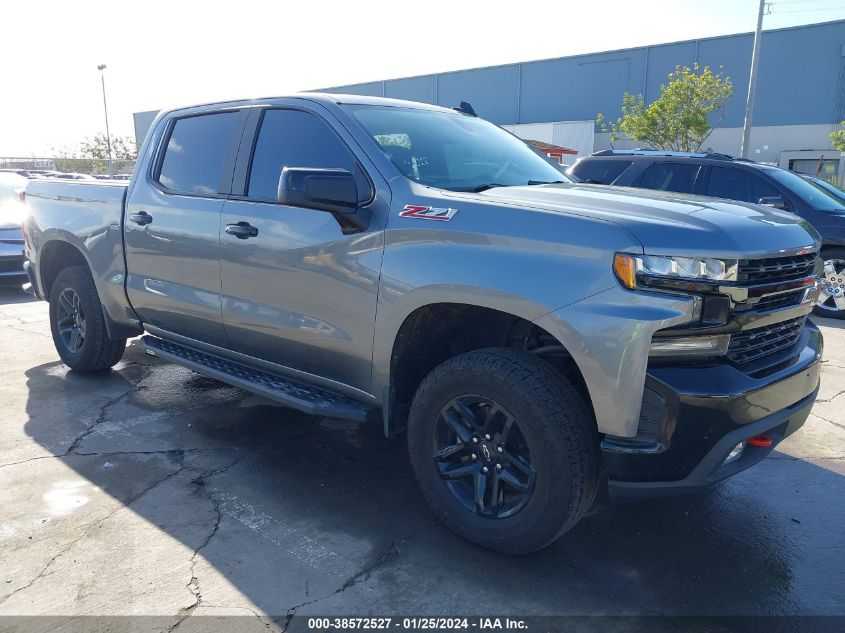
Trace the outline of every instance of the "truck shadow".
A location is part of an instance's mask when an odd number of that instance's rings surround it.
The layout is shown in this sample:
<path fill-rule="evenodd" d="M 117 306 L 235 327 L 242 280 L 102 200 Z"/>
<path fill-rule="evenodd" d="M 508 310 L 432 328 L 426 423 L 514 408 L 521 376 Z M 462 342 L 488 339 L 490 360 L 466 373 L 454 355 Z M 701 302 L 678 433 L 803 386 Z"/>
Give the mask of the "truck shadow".
<path fill-rule="evenodd" d="M 437 522 L 416 488 L 402 439 L 385 440 L 380 428 L 304 416 L 145 355 L 134 341 L 115 371 L 99 375 L 73 375 L 56 361 L 26 371 L 28 392 L 26 433 L 80 476 L 195 553 L 190 573 L 184 565 L 186 597 L 199 585 L 204 605 L 249 606 L 277 618 L 292 610 L 323 614 L 730 614 L 837 613 L 833 582 L 845 561 L 845 552 L 834 542 L 845 514 L 842 476 L 834 472 L 779 454 L 709 493 L 632 505 L 611 505 L 604 495 L 583 522 L 550 548 L 524 557 L 507 557 L 483 550 L 457 537 Z M 212 574 L 209 566 L 238 591 L 226 593 L 219 582 L 202 584 Z"/>

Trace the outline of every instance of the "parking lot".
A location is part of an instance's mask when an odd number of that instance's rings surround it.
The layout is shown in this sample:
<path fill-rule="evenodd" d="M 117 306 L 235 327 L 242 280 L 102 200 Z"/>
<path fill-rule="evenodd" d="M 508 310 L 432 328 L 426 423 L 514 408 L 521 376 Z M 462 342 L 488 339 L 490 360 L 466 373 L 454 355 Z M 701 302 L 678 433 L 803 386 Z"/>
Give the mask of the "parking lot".
<path fill-rule="evenodd" d="M 157 615 L 169 628 L 194 615 L 241 614 L 278 627 L 309 614 L 624 615 L 845 615 L 841 577 L 845 556 L 845 322 L 817 320 L 827 339 L 820 397 L 807 424 L 765 461 L 706 494 L 631 505 L 610 505 L 603 495 L 588 517 L 552 547 L 525 557 L 505 557 L 470 545 L 439 524 L 417 491 L 402 439 L 385 440 L 380 428 L 306 416 L 150 357 L 135 340 L 114 372 L 74 376 L 58 361 L 49 332 L 46 305 L 12 291 L 0 291 L 0 491 L 0 615 Z"/>

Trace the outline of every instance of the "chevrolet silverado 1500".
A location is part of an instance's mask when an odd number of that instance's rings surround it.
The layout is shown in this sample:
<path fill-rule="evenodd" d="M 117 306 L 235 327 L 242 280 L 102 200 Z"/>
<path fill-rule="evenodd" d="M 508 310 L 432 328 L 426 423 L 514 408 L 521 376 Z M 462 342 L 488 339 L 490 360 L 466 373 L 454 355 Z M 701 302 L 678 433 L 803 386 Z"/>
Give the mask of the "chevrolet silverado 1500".
<path fill-rule="evenodd" d="M 754 204 L 573 183 L 520 140 L 471 112 L 395 100 L 309 93 L 292 97 L 211 104 L 162 113 L 152 125 L 129 184 L 32 181 L 26 193 L 31 212 L 25 223 L 26 266 L 34 293 L 49 302 L 53 339 L 63 361 L 75 372 L 107 370 L 120 360 L 127 338 L 141 335 L 149 353 L 313 414 L 382 424 L 387 435 L 406 433 L 412 465 L 426 499 L 451 529 L 484 546 L 513 554 L 548 545 L 585 515 L 604 481 L 615 499 L 696 491 L 760 461 L 806 420 L 818 389 L 822 338 L 808 316 L 816 300 L 820 270 L 817 235 L 802 219 Z"/>

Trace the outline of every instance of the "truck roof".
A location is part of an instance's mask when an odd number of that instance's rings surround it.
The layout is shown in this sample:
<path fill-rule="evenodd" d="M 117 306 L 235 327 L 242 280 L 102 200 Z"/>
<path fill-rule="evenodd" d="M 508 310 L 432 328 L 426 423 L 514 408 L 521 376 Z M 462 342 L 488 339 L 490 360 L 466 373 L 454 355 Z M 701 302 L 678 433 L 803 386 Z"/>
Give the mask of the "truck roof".
<path fill-rule="evenodd" d="M 259 101 L 263 102 L 282 99 L 304 99 L 325 104 L 375 105 L 410 108 L 437 111 L 447 113 L 455 113 L 455 111 L 451 108 L 419 102 L 383 97 L 314 92 L 302 92 L 285 95 L 278 95 L 255 98 L 220 101 L 216 101 L 186 105 L 169 109 L 163 112 L 173 112 L 209 106 L 237 106 Z"/>

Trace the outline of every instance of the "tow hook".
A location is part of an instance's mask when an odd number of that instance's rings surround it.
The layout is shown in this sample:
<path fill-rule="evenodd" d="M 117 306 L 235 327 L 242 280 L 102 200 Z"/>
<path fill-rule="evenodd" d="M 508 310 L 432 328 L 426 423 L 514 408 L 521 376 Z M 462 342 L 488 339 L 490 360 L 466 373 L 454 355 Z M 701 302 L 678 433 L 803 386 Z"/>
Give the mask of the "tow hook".
<path fill-rule="evenodd" d="M 763 447 L 770 447 L 773 442 L 772 438 L 765 434 L 759 434 L 759 435 L 752 437 L 747 440 L 747 443 L 752 446 Z"/>

